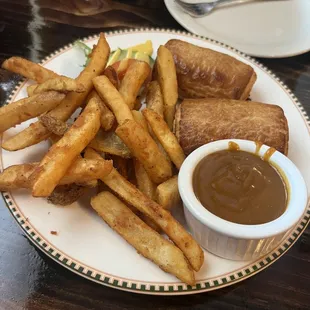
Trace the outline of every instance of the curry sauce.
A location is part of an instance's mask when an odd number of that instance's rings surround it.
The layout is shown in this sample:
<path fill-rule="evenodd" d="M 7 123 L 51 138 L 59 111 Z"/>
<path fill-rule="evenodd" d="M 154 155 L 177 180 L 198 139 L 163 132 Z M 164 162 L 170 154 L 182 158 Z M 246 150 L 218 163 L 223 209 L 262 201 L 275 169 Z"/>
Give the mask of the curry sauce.
<path fill-rule="evenodd" d="M 234 149 L 230 149 L 214 153 L 207 156 L 198 164 L 194 172 L 193 179 L 193 187 L 196 196 L 204 207 L 209 211 L 223 219 L 236 223 L 252 225 L 257 224 L 262 224 L 274 220 L 283 214 L 287 205 L 287 193 L 286 186 L 279 172 L 268 162 L 267 158 L 261 158 L 254 154 Z"/>

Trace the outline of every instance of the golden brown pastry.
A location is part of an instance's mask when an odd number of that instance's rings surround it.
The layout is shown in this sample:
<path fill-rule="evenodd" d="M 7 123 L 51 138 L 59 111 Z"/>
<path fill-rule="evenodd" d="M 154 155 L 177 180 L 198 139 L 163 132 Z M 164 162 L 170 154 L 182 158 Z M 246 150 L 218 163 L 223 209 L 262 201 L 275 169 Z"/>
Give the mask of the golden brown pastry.
<path fill-rule="evenodd" d="M 225 99 L 208 98 L 204 99 L 185 99 L 179 106 L 176 113 L 175 122 L 175 133 L 186 155 L 187 155 L 200 146 L 216 140 L 227 139 L 244 139 L 261 142 L 280 151 L 286 155 L 288 151 L 288 144 L 289 134 L 287 121 L 283 111 L 279 106 L 255 102 L 250 102 Z"/>
<path fill-rule="evenodd" d="M 190 43 L 175 39 L 171 39 L 164 45 L 172 52 L 176 66 L 179 90 L 179 97 L 184 98 L 205 98 L 209 97 L 235 99 L 244 100 L 248 98 L 251 90 L 256 80 L 256 74 L 252 67 L 230 56 L 207 48 L 199 47 Z"/>

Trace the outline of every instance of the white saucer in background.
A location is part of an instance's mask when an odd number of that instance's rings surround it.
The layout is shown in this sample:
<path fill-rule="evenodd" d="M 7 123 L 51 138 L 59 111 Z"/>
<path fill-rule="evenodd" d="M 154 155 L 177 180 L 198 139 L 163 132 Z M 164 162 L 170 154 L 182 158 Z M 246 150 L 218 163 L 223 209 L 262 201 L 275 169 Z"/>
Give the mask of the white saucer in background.
<path fill-rule="evenodd" d="M 236 5 L 223 7 L 215 10 L 205 17 L 199 18 L 194 18 L 187 14 L 176 4 L 174 0 L 164 0 L 167 8 L 173 17 L 185 28 L 190 32 L 222 42 L 232 46 L 247 54 L 258 57 L 275 58 L 288 57 L 298 55 L 306 52 L 310 50 L 310 0 L 257 1 Z M 202 2 L 203 0 L 196 1 L 190 0 L 185 0 L 188 2 Z"/>

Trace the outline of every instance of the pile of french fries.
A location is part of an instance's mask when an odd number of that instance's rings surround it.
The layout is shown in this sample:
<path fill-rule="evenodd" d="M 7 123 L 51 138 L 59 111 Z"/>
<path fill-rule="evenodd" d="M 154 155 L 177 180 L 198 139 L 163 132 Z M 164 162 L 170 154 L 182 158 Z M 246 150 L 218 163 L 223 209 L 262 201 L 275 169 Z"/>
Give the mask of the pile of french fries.
<path fill-rule="evenodd" d="M 195 284 L 194 272 L 200 269 L 204 260 L 203 251 L 189 233 L 174 219 L 169 210 L 180 203 L 177 180 L 177 172 L 185 158 L 183 151 L 172 131 L 178 95 L 175 65 L 170 51 L 163 46 L 159 47 L 156 62 L 156 78 L 146 86 L 146 108 L 139 112 L 140 103 L 143 98 L 138 98 L 142 87 L 150 73 L 151 67 L 143 61 L 135 61 L 130 64 L 122 80 L 118 80 L 117 71 L 110 66 L 106 67 L 110 53 L 110 48 L 103 33 L 101 33 L 97 44 L 93 49 L 88 64 L 76 79 L 61 76 L 39 65 L 18 57 L 13 57 L 5 61 L 2 67 L 31 79 L 38 83 L 28 87 L 28 97 L 0 108 L 0 133 L 27 120 L 38 117 L 30 126 L 2 143 L 2 147 L 9 151 L 20 150 L 48 139 L 51 146 L 40 162 L 17 165 L 6 168 L 0 175 L 0 191 L 9 191 L 20 188 L 30 189 L 33 197 L 45 197 L 53 203 L 63 205 L 74 202 L 90 188 L 98 187 L 98 195 L 92 198 L 90 204 L 109 226 L 118 233 L 141 254 L 152 261 L 165 271 L 171 273 L 190 286 Z M 76 109 L 80 111 L 78 116 L 72 125 L 67 122 Z M 170 240 L 166 239 L 163 234 L 167 235 Z"/>

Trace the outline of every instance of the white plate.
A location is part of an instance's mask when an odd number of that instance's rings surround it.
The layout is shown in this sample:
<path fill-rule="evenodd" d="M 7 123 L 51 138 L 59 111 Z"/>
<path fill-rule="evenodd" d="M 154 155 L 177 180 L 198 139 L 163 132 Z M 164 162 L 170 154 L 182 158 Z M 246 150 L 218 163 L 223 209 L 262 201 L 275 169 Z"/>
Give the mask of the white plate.
<path fill-rule="evenodd" d="M 49 204 L 43 199 L 30 197 L 29 191 L 22 190 L 9 193 L 2 193 L 10 211 L 29 239 L 40 249 L 63 266 L 93 281 L 116 288 L 133 292 L 152 294 L 188 294 L 202 292 L 219 288 L 235 283 L 255 274 L 268 266 L 285 253 L 301 234 L 309 220 L 310 208 L 300 221 L 291 231 L 276 249 L 270 249 L 270 253 L 266 256 L 254 261 L 237 262 L 223 259 L 206 252 L 204 265 L 196 275 L 197 285 L 193 287 L 188 286 L 178 281 L 175 277 L 164 272 L 155 265 L 140 255 L 101 220 L 89 206 L 89 199 L 85 198 L 79 202 L 67 207 L 60 207 Z M 192 35 L 158 30 L 140 30 L 127 33 L 113 33 L 108 35 L 108 41 L 112 50 L 118 47 L 125 48 L 149 39 L 153 41 L 155 52 L 160 44 L 165 44 L 170 38 L 177 38 L 229 54 L 250 65 L 255 69 L 258 78 L 251 94 L 253 100 L 278 104 L 283 108 L 288 119 L 290 130 L 290 143 L 289 156 L 302 172 L 308 186 L 310 186 L 310 172 L 309 168 L 310 148 L 309 129 L 307 125 L 306 115 L 295 97 L 290 92 L 272 73 L 250 58 L 226 46 L 204 39 L 196 38 Z M 76 77 L 81 70 L 81 66 L 84 62 L 83 53 L 70 45 L 56 52 L 43 61 L 44 66 L 55 71 L 60 74 Z M 32 147 L 16 152 L 7 152 L 3 150 L 0 156 L 4 168 L 14 164 L 38 161 L 47 147 L 47 143 L 43 142 Z M 13 93 L 10 102 L 26 96 L 26 87 L 30 82 L 23 82 Z M 30 124 L 28 122 L 4 132 L 4 139 L 18 132 Z M 91 47 L 97 40 L 96 36 L 83 40 Z M 182 222 L 184 222 L 182 211 L 174 215 Z M 59 235 L 52 235 L 50 231 L 57 231 Z"/>
<path fill-rule="evenodd" d="M 194 18 L 187 14 L 172 0 L 165 0 L 165 3 L 170 13 L 184 28 L 193 33 L 220 41 L 232 46 L 249 55 L 260 57 L 273 58 L 288 57 L 304 53 L 310 50 L 310 0 L 263 1 L 258 1 L 227 7 L 223 7 L 215 10 L 205 17 L 199 18 Z M 188 2 L 204 2 L 201 0 L 184 0 Z"/>

